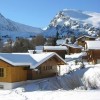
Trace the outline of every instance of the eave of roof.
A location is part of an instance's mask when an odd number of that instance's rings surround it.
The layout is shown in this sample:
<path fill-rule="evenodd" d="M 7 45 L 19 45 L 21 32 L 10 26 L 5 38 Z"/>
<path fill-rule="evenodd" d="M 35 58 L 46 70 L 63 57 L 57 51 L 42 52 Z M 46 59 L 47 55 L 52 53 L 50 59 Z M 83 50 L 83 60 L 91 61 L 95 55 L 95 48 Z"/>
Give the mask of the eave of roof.
<path fill-rule="evenodd" d="M 44 46 L 44 48 L 42 49 L 47 50 L 67 50 L 67 47 L 65 46 Z"/>
<path fill-rule="evenodd" d="M 50 58 L 54 56 L 55 55 L 66 64 L 68 63 L 56 53 L 54 52 L 50 52 L 48 53 L 52 53 L 51 54 L 39 62 L 34 66 L 36 68 L 37 67 L 46 61 Z"/>
<path fill-rule="evenodd" d="M 78 40 L 84 37 L 92 38 L 96 39 L 96 37 L 86 35 L 82 35 L 84 36 L 81 36 L 75 40 Z"/>
<path fill-rule="evenodd" d="M 65 45 L 73 48 L 82 49 L 83 47 L 78 45 L 70 44 L 65 44 Z"/>

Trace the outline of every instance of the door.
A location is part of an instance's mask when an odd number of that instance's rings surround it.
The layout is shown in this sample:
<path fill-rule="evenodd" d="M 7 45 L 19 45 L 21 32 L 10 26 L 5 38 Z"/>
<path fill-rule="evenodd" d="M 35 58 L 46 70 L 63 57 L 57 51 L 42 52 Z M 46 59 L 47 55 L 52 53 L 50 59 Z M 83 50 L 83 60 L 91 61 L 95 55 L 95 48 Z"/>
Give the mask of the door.
<path fill-rule="evenodd" d="M 97 64 L 100 64 L 100 59 L 97 59 Z"/>
<path fill-rule="evenodd" d="M 28 70 L 27 73 L 27 80 L 32 80 L 32 70 Z"/>

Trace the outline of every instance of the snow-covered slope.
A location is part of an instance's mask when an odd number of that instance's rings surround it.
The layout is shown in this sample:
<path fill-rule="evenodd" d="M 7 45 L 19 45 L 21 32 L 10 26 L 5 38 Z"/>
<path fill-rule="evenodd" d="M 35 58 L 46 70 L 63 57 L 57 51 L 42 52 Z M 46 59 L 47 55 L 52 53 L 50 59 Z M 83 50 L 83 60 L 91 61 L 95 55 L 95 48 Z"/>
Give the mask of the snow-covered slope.
<path fill-rule="evenodd" d="M 100 13 L 92 12 L 83 11 L 70 9 L 65 9 L 61 11 L 53 18 L 53 19 L 45 30 L 44 34 L 48 36 L 52 35 L 56 35 L 54 34 L 58 31 L 61 37 L 66 36 L 74 35 L 78 36 L 84 34 L 94 35 L 97 34 L 98 30 L 100 30 Z"/>
<path fill-rule="evenodd" d="M 42 29 L 33 27 L 31 26 L 26 25 L 18 23 L 6 18 L 1 14 L 0 15 L 0 35 L 3 36 L 8 36 L 10 34 L 9 38 L 11 35 L 11 37 L 14 36 L 12 37 L 16 36 L 14 37 L 18 36 L 19 38 L 20 35 L 24 37 L 27 37 L 25 36 L 29 35 L 29 33 L 32 33 L 30 35 L 34 35 L 40 33 L 44 32 L 43 31 Z M 22 34 L 24 35 L 21 35 Z"/>
<path fill-rule="evenodd" d="M 42 29 L 30 26 L 22 24 L 12 21 L 8 19 L 9 22 L 12 23 L 12 24 L 18 31 L 23 32 L 28 32 L 41 33 L 42 31 Z"/>

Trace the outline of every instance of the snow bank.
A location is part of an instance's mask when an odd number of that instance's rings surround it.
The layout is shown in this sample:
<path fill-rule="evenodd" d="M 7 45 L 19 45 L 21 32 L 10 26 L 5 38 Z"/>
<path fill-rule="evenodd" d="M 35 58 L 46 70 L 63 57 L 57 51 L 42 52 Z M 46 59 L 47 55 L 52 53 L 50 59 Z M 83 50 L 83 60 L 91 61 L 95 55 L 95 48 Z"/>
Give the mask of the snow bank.
<path fill-rule="evenodd" d="M 87 71 L 85 73 L 83 77 L 83 82 L 84 86 L 88 89 L 100 89 L 100 67 L 93 67 L 95 68 L 91 68 Z"/>
<path fill-rule="evenodd" d="M 40 90 L 44 91 L 45 89 L 45 91 L 52 90 L 57 90 L 61 89 L 66 90 L 71 90 L 81 86 L 83 86 L 83 84 L 81 80 L 83 76 L 83 75 L 87 69 L 80 69 L 82 70 L 79 69 L 77 70 L 72 72 L 68 74 L 63 75 L 50 78 L 46 78 L 40 81 L 34 82 L 36 83 L 26 84 L 22 87 L 24 91 L 36 91 Z"/>
<path fill-rule="evenodd" d="M 95 89 L 100 89 L 100 67 L 95 65 L 93 66 L 95 67 L 91 66 L 87 67 L 86 65 L 86 68 L 80 68 L 79 65 L 73 65 L 71 66 L 67 66 L 67 70 L 66 67 L 64 71 L 64 67 L 65 67 L 64 65 L 62 71 L 63 73 L 66 69 L 67 74 L 65 74 L 63 75 L 50 78 L 43 79 L 42 81 L 38 81 L 38 82 L 25 85 L 24 85 L 23 89 L 26 91 L 32 91 L 43 90 L 41 91 L 46 90 L 44 91 L 53 90 L 57 90 L 61 89 L 65 90 L 80 89 L 92 89 L 97 88 Z"/>

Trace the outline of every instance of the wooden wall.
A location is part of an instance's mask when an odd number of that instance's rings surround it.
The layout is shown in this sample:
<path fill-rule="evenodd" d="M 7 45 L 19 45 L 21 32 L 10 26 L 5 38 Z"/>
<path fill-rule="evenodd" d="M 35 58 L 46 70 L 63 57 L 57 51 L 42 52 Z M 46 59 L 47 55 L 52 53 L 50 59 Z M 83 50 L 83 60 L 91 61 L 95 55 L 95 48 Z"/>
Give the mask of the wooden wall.
<path fill-rule="evenodd" d="M 81 49 L 80 48 L 76 48 L 68 47 L 68 54 L 79 53 L 81 52 Z"/>
<path fill-rule="evenodd" d="M 85 43 L 86 45 L 85 41 L 80 41 L 82 40 L 78 41 L 78 45 L 80 45 L 85 48 Z"/>
<path fill-rule="evenodd" d="M 87 51 L 87 56 L 88 60 L 87 58 L 88 61 L 94 63 L 92 64 L 96 64 L 98 59 L 100 59 L 100 50 L 91 50 Z"/>
<path fill-rule="evenodd" d="M 44 50 L 44 52 L 55 52 L 56 53 L 64 59 L 65 59 L 65 54 L 67 54 L 67 50 Z"/>
<path fill-rule="evenodd" d="M 0 61 L 0 67 L 5 69 L 5 76 L 4 77 L 0 77 L 0 82 L 16 82 L 23 81 L 27 80 L 27 70 L 24 70 L 24 67 L 18 67 L 20 66 L 17 67 L 16 65 L 16 67 L 9 64 L 1 60 Z"/>
<path fill-rule="evenodd" d="M 38 79 L 43 78 L 50 77 L 54 76 L 58 74 L 57 69 L 57 63 L 58 63 L 56 59 L 54 58 L 52 58 L 48 60 L 42 64 L 42 65 L 38 67 L 38 71 L 32 71 L 32 78 L 34 79 Z M 50 67 L 51 65 L 52 69 L 50 69 Z"/>
<path fill-rule="evenodd" d="M 95 38 L 83 37 L 79 39 L 78 40 L 78 45 L 80 45 L 84 47 L 85 49 L 85 43 L 86 45 L 85 41 L 94 40 L 95 40 Z"/>

